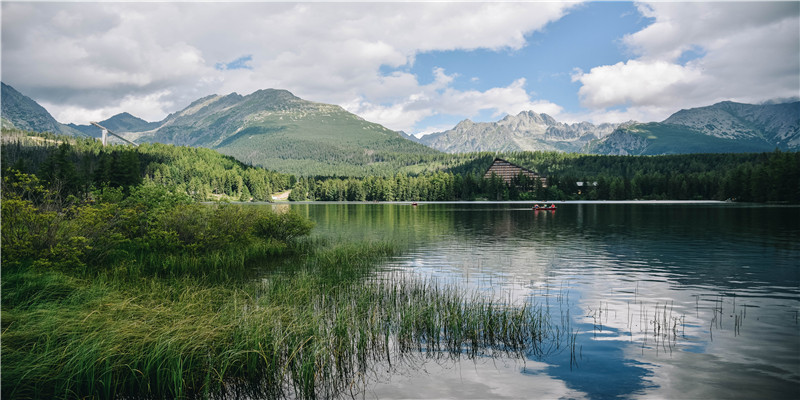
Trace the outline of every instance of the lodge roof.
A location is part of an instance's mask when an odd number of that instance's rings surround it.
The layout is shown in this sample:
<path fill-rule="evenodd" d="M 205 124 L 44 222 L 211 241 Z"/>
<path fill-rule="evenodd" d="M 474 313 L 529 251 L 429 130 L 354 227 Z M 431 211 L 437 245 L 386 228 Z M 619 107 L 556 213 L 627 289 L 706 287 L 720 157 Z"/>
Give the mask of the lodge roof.
<path fill-rule="evenodd" d="M 493 161 L 491 165 L 487 169 L 484 174 L 484 176 L 489 173 L 494 166 L 498 165 L 498 163 L 505 163 L 512 167 L 517 168 L 522 171 L 527 172 L 534 175 L 538 176 L 540 175 L 536 172 L 521 166 L 512 163 L 504 159 L 502 159 L 498 157 L 496 157 Z"/>

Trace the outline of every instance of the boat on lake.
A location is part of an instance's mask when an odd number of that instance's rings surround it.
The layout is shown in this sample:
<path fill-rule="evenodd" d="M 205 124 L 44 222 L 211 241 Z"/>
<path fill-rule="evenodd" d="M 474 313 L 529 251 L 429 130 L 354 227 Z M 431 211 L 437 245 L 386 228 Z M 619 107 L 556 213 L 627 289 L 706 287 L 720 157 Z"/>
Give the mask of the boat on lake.
<path fill-rule="evenodd" d="M 552 211 L 556 210 L 556 206 L 554 205 L 546 206 L 548 205 L 541 207 L 538 205 L 534 205 L 534 206 L 532 209 L 535 211 L 543 210 L 548 211 Z"/>

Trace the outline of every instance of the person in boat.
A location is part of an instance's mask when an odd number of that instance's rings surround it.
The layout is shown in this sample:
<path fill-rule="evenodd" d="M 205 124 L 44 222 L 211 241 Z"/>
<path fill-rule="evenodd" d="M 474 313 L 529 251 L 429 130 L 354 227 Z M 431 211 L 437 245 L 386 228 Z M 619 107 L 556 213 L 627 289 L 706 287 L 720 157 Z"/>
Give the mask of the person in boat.
<path fill-rule="evenodd" d="M 538 210 L 540 208 L 538 204 L 535 204 L 533 208 L 536 210 Z"/>

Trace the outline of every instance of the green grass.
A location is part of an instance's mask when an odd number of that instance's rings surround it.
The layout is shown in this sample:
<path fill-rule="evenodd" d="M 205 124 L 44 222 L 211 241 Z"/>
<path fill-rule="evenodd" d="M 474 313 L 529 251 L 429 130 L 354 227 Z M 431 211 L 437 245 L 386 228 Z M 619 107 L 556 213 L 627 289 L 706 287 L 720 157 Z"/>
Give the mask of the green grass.
<path fill-rule="evenodd" d="M 263 398 L 294 396 L 309 398 L 334 396 L 359 379 L 377 360 L 396 365 L 405 357 L 441 354 L 454 356 L 515 355 L 544 348 L 541 344 L 557 335 L 541 308 L 531 304 L 514 306 L 497 303 L 454 286 L 442 286 L 428 280 L 412 280 L 369 274 L 376 262 L 396 250 L 387 243 L 327 243 L 309 239 L 297 247 L 304 251 L 276 266 L 262 278 L 223 282 L 198 276 L 121 278 L 110 273 L 81 277 L 54 271 L 39 271 L 21 267 L 3 271 L 2 393 L 5 398 L 76 398 L 80 397 L 187 398 L 209 395 Z"/>
<path fill-rule="evenodd" d="M 158 187 L 143 185 L 123 199 L 118 191 L 96 193 L 96 202 L 61 206 L 52 202 L 33 176 L 16 175 L 16 180 L 5 179 L 2 206 L 3 267 L 0 281 L 2 297 L 2 397 L 7 398 L 76 398 L 333 397 L 363 379 L 377 361 L 396 365 L 401 359 L 419 354 L 469 356 L 538 352 L 545 340 L 560 344 L 561 335 L 537 305 L 505 305 L 453 286 L 377 273 L 374 268 L 386 257 L 401 250 L 399 243 L 307 238 L 313 224 L 295 212 L 275 213 L 271 207 L 222 204 L 190 204 Z"/>

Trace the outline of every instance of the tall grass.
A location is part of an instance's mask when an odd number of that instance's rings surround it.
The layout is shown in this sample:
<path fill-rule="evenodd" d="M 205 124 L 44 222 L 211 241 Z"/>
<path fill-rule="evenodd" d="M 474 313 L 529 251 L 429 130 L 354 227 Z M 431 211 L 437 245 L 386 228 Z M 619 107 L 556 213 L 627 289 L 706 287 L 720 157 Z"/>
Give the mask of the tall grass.
<path fill-rule="evenodd" d="M 548 339 L 560 346 L 561 332 L 537 305 L 508 306 L 452 286 L 371 274 L 377 262 L 399 249 L 383 241 L 354 243 L 305 238 L 313 223 L 295 213 L 275 213 L 266 208 L 191 204 L 157 186 L 141 185 L 125 198 L 120 190 L 99 191 L 96 202 L 49 207 L 55 203 L 29 196 L 43 191 L 35 178 L 20 173 L 5 181 L 2 206 L 3 269 L 2 274 L 2 397 L 7 398 L 70 398 L 332 397 L 358 383 L 376 361 L 395 364 L 412 354 L 467 356 L 539 352 Z"/>
<path fill-rule="evenodd" d="M 2 395 L 6 398 L 179 398 L 248 396 L 254 398 L 295 397 L 333 397 L 360 381 L 376 361 L 397 365 L 406 357 L 424 356 L 473 357 L 483 355 L 517 355 L 544 350 L 557 333 L 542 308 L 534 304 L 512 306 L 497 303 L 457 287 L 395 277 L 366 277 L 375 262 L 394 250 L 387 243 L 326 243 L 310 240 L 301 245 L 305 252 L 258 280 L 222 281 L 200 276 L 123 278 L 110 272 L 82 280 L 57 271 L 37 272 L 20 268 L 3 272 Z"/>

